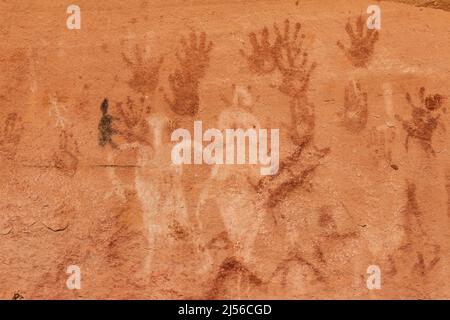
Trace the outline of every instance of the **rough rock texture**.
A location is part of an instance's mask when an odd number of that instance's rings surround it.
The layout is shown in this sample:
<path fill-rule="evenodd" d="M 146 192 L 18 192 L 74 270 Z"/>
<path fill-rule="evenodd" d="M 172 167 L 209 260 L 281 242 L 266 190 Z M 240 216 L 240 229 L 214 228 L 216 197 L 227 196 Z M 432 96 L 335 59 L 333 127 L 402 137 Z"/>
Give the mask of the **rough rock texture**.
<path fill-rule="evenodd" d="M 449 298 L 450 227 L 449 105 L 450 75 L 450 14 L 448 1 L 375 2 L 381 7 L 381 31 L 366 29 L 366 9 L 373 1 L 313 0 L 220 1 L 216 0 L 166 1 L 75 0 L 81 11 L 81 30 L 67 30 L 67 1 L 34 1 L 2 1 L 0 28 L 0 162 L 0 299 L 154 298 L 374 298 Z M 280 171 L 274 176 L 260 176 L 259 165 L 172 165 L 170 135 L 177 127 L 192 130 L 194 120 L 202 120 L 204 128 L 280 128 Z M 381 270 L 381 290 L 367 289 L 367 267 L 376 264 Z M 69 290 L 66 285 L 69 265 L 80 266 L 81 290 Z"/>

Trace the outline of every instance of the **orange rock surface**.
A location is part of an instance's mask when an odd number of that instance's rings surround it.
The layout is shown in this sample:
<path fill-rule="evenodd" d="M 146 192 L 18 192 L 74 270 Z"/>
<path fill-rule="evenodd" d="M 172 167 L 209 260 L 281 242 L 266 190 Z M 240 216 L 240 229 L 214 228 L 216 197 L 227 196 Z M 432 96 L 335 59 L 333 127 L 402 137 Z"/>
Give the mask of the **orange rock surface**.
<path fill-rule="evenodd" d="M 0 73 L 0 298 L 51 299 L 204 299 L 239 298 L 314 299 L 449 298 L 450 228 L 449 102 L 450 86 L 450 1 L 398 1 L 289 0 L 231 1 L 205 0 L 73 1 L 80 9 L 81 29 L 67 29 L 67 1 L 34 1 L 3 1 L 0 5 Z M 259 165 L 173 165 L 171 133 L 178 128 L 193 130 L 194 121 L 201 121 L 205 129 L 263 128 L 280 130 L 280 165 L 277 174 L 261 176 Z M 367 29 L 367 6 L 375 4 L 381 8 L 381 29 Z M 81 289 L 69 290 L 67 268 L 73 264 L 81 270 Z M 368 289 L 368 267 L 376 265 L 381 272 L 381 289 Z"/>

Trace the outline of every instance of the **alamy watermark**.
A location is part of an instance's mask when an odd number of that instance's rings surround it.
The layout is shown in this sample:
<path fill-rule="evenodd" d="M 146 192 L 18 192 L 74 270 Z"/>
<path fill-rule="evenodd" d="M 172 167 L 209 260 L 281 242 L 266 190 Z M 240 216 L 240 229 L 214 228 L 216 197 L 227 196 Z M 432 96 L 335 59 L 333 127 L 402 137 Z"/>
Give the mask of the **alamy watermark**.
<path fill-rule="evenodd" d="M 72 4 L 68 6 L 66 13 L 71 15 L 67 17 L 66 23 L 66 27 L 70 30 L 77 29 L 81 29 L 81 16 L 80 7 L 77 5 Z"/>
<path fill-rule="evenodd" d="M 66 273 L 70 275 L 66 281 L 66 285 L 69 290 L 80 290 L 81 288 L 81 270 L 79 266 L 75 265 L 71 265 L 67 267 Z"/>
<path fill-rule="evenodd" d="M 217 129 L 211 128 L 203 132 L 202 121 L 194 121 L 194 127 L 193 140 L 189 130 L 182 128 L 176 129 L 171 135 L 171 142 L 179 142 L 172 148 L 171 157 L 172 163 L 176 165 L 187 164 L 193 164 L 197 165 L 202 164 L 214 165 L 231 164 L 244 164 L 261 165 L 260 171 L 261 175 L 273 175 L 277 173 L 279 168 L 279 129 L 270 129 L 270 149 L 269 145 L 268 129 L 225 129 L 224 133 Z M 204 147 L 202 142 L 210 142 Z"/>
<path fill-rule="evenodd" d="M 381 270 L 379 266 L 377 265 L 369 265 L 367 269 L 367 274 L 369 275 L 366 282 L 367 287 L 370 291 L 375 289 L 377 290 L 381 289 Z"/>
<path fill-rule="evenodd" d="M 369 14 L 369 16 L 366 22 L 367 28 L 369 29 L 373 29 L 380 30 L 381 28 L 381 8 L 377 5 L 370 5 L 367 9 L 367 14 Z"/>

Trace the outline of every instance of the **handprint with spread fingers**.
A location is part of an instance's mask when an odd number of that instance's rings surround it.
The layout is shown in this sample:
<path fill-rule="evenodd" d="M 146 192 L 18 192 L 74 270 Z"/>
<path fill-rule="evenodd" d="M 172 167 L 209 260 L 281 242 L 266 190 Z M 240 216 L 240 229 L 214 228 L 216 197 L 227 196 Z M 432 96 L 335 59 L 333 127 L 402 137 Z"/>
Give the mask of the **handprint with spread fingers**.
<path fill-rule="evenodd" d="M 256 34 L 252 32 L 249 36 L 253 49 L 251 54 L 247 55 L 241 49 L 240 52 L 248 61 L 250 70 L 255 73 L 261 75 L 273 72 L 275 70 L 279 70 L 282 75 L 282 82 L 279 88 L 281 92 L 293 98 L 304 96 L 308 87 L 311 75 L 317 65 L 313 62 L 309 67 L 308 62 L 308 54 L 303 50 L 302 46 L 305 35 L 300 33 L 301 29 L 301 24 L 296 22 L 293 33 L 291 27 L 289 20 L 285 20 L 284 25 L 284 30 L 282 33 L 277 24 L 274 24 L 275 39 L 272 45 L 269 40 L 269 32 L 267 27 L 263 28 L 260 42 L 259 43 Z"/>
<path fill-rule="evenodd" d="M 302 43 L 305 35 L 300 33 L 301 27 L 301 23 L 296 23 L 292 33 L 289 20 L 285 20 L 284 25 L 284 31 L 283 35 L 276 24 L 274 24 L 275 33 L 277 37 L 274 54 L 277 66 L 282 75 L 282 81 L 278 88 L 281 92 L 291 98 L 290 105 L 292 128 L 292 132 L 291 137 L 296 145 L 302 145 L 311 139 L 314 127 L 314 105 L 307 100 L 306 93 L 312 73 L 316 67 L 315 62 L 308 66 L 308 55 L 302 48 Z"/>
<path fill-rule="evenodd" d="M 287 18 L 284 22 L 284 30 L 283 35 L 281 32 L 277 24 L 274 24 L 274 29 L 276 37 L 275 48 L 274 52 L 276 63 L 281 72 L 289 69 L 296 68 L 300 68 L 301 66 L 297 64 L 299 55 L 307 56 L 306 52 L 302 54 L 302 43 L 305 38 L 305 34 L 300 34 L 301 28 L 301 23 L 296 23 L 294 28 L 294 32 L 292 34 L 289 20 Z"/>
<path fill-rule="evenodd" d="M 413 120 L 407 121 L 403 120 L 399 115 L 396 115 L 397 120 L 401 121 L 404 129 L 406 131 L 407 135 L 405 143 L 405 147 L 408 151 L 409 137 L 414 138 L 421 143 L 420 144 L 425 151 L 434 155 L 434 151 L 431 144 L 432 137 L 434 132 L 439 125 L 438 121 L 441 115 L 440 112 L 445 112 L 446 110 L 442 106 L 444 98 L 441 94 L 434 94 L 425 95 L 425 88 L 421 87 L 419 90 L 419 97 L 420 105 L 418 106 L 413 102 L 411 96 L 408 91 L 405 97 L 412 109 L 411 115 Z"/>
<path fill-rule="evenodd" d="M 379 40 L 379 34 L 377 30 L 373 29 L 365 29 L 368 31 L 364 32 L 365 24 L 362 16 L 359 16 L 356 21 L 356 34 L 350 22 L 347 22 L 345 29 L 350 39 L 351 43 L 349 48 L 347 48 L 343 45 L 341 41 L 337 42 L 338 47 L 343 50 L 346 56 L 350 61 L 354 67 L 363 68 L 367 67 L 373 55 L 374 51 L 374 44 Z"/>
<path fill-rule="evenodd" d="M 2 135 L 0 138 L 0 155 L 4 155 L 8 159 L 13 159 L 16 153 L 17 144 L 19 143 L 23 129 L 23 127 L 21 124 L 21 117 L 16 114 L 18 113 L 10 113 L 6 117 Z"/>
<path fill-rule="evenodd" d="M 205 76 L 206 70 L 209 65 L 210 53 L 213 46 L 212 42 L 206 42 L 206 34 L 202 32 L 198 40 L 196 33 L 192 32 L 188 43 L 184 37 L 180 40 L 183 48 L 184 54 L 177 53 L 176 55 L 181 67 L 175 70 L 168 78 L 173 95 L 173 101 L 165 94 L 164 97 L 170 108 L 174 112 L 179 115 L 188 115 L 193 116 L 197 114 L 199 109 L 199 90 L 200 80 Z"/>
<path fill-rule="evenodd" d="M 128 95 L 126 103 L 120 102 L 116 103 L 116 107 L 118 110 L 119 115 L 116 124 L 120 126 L 115 128 L 116 131 L 129 142 L 135 142 L 148 143 L 146 137 L 149 130 L 146 120 L 147 116 L 149 115 L 151 110 L 150 106 L 143 97 L 140 98 L 138 103 Z"/>
<path fill-rule="evenodd" d="M 184 36 L 180 41 L 183 48 L 183 52 L 182 56 L 178 51 L 176 54 L 177 60 L 179 61 L 182 71 L 185 76 L 190 76 L 194 79 L 198 80 L 204 77 L 206 70 L 209 65 L 209 56 L 213 46 L 213 44 L 210 40 L 208 43 L 206 39 L 206 35 L 203 31 L 200 35 L 198 40 L 195 32 L 191 32 L 189 39 L 189 44 Z"/>
<path fill-rule="evenodd" d="M 143 95 L 151 94 L 156 88 L 158 83 L 159 77 L 159 71 L 161 66 L 163 62 L 163 57 L 160 57 L 156 62 L 151 59 L 146 57 L 146 52 L 136 45 L 135 52 L 135 57 L 134 61 L 132 60 L 124 54 L 122 54 L 123 59 L 128 66 L 133 69 L 133 78 L 128 82 L 129 86 L 137 92 Z"/>
<path fill-rule="evenodd" d="M 256 33 L 252 32 L 249 35 L 250 43 L 252 47 L 252 51 L 248 56 L 241 48 L 240 52 L 242 56 L 246 58 L 250 69 L 253 72 L 260 75 L 270 73 L 274 71 L 277 67 L 275 56 L 275 41 L 272 45 L 269 40 L 269 30 L 265 26 L 261 32 L 261 40 L 259 43 Z"/>
<path fill-rule="evenodd" d="M 256 191 L 262 195 L 262 199 L 270 199 L 263 201 L 265 206 L 270 210 L 276 207 L 278 203 L 294 190 L 301 187 L 308 188 L 316 167 L 320 165 L 320 159 L 326 156 L 328 150 L 324 149 L 320 150 L 314 146 L 313 140 L 315 124 L 315 105 L 308 100 L 307 93 L 311 76 L 317 66 L 316 62 L 308 63 L 308 56 L 303 47 L 305 36 L 301 31 L 301 23 L 296 23 L 293 28 L 289 20 L 285 20 L 283 31 L 274 23 L 275 42 L 271 44 L 269 40 L 269 30 L 264 27 L 260 44 L 258 43 L 255 32 L 250 34 L 250 39 L 253 49 L 252 54 L 248 56 L 241 52 L 248 62 L 251 71 L 259 75 L 267 74 L 277 69 L 281 74 L 282 80 L 277 90 L 290 98 L 291 129 L 290 137 L 295 146 L 295 152 L 280 162 L 280 168 L 278 174 L 262 179 L 255 187 Z M 305 166 L 305 161 L 311 164 Z"/>
<path fill-rule="evenodd" d="M 308 55 L 302 48 L 302 43 L 306 35 L 300 33 L 301 27 L 301 23 L 296 23 L 294 31 L 291 36 L 290 25 L 289 19 L 284 21 L 284 34 L 282 35 L 277 25 L 275 23 L 274 27 L 277 38 L 275 48 L 275 58 L 279 69 L 282 74 L 282 82 L 278 90 L 292 98 L 304 96 L 308 87 L 311 75 L 317 65 L 313 63 L 308 67 Z"/>

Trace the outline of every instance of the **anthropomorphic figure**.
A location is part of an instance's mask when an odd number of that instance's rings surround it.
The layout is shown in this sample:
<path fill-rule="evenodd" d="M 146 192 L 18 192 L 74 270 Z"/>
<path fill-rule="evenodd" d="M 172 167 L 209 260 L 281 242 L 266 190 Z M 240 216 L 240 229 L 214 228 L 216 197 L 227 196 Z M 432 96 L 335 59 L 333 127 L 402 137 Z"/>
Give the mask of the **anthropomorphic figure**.
<path fill-rule="evenodd" d="M 108 114 L 108 107 L 109 107 L 107 98 L 105 98 L 102 103 L 100 108 L 102 113 L 102 116 L 100 120 L 98 125 L 99 135 L 99 145 L 103 147 L 109 144 L 114 148 L 118 147 L 112 140 L 112 135 L 117 133 L 115 129 L 113 129 L 112 122 L 113 124 L 114 117 Z"/>

